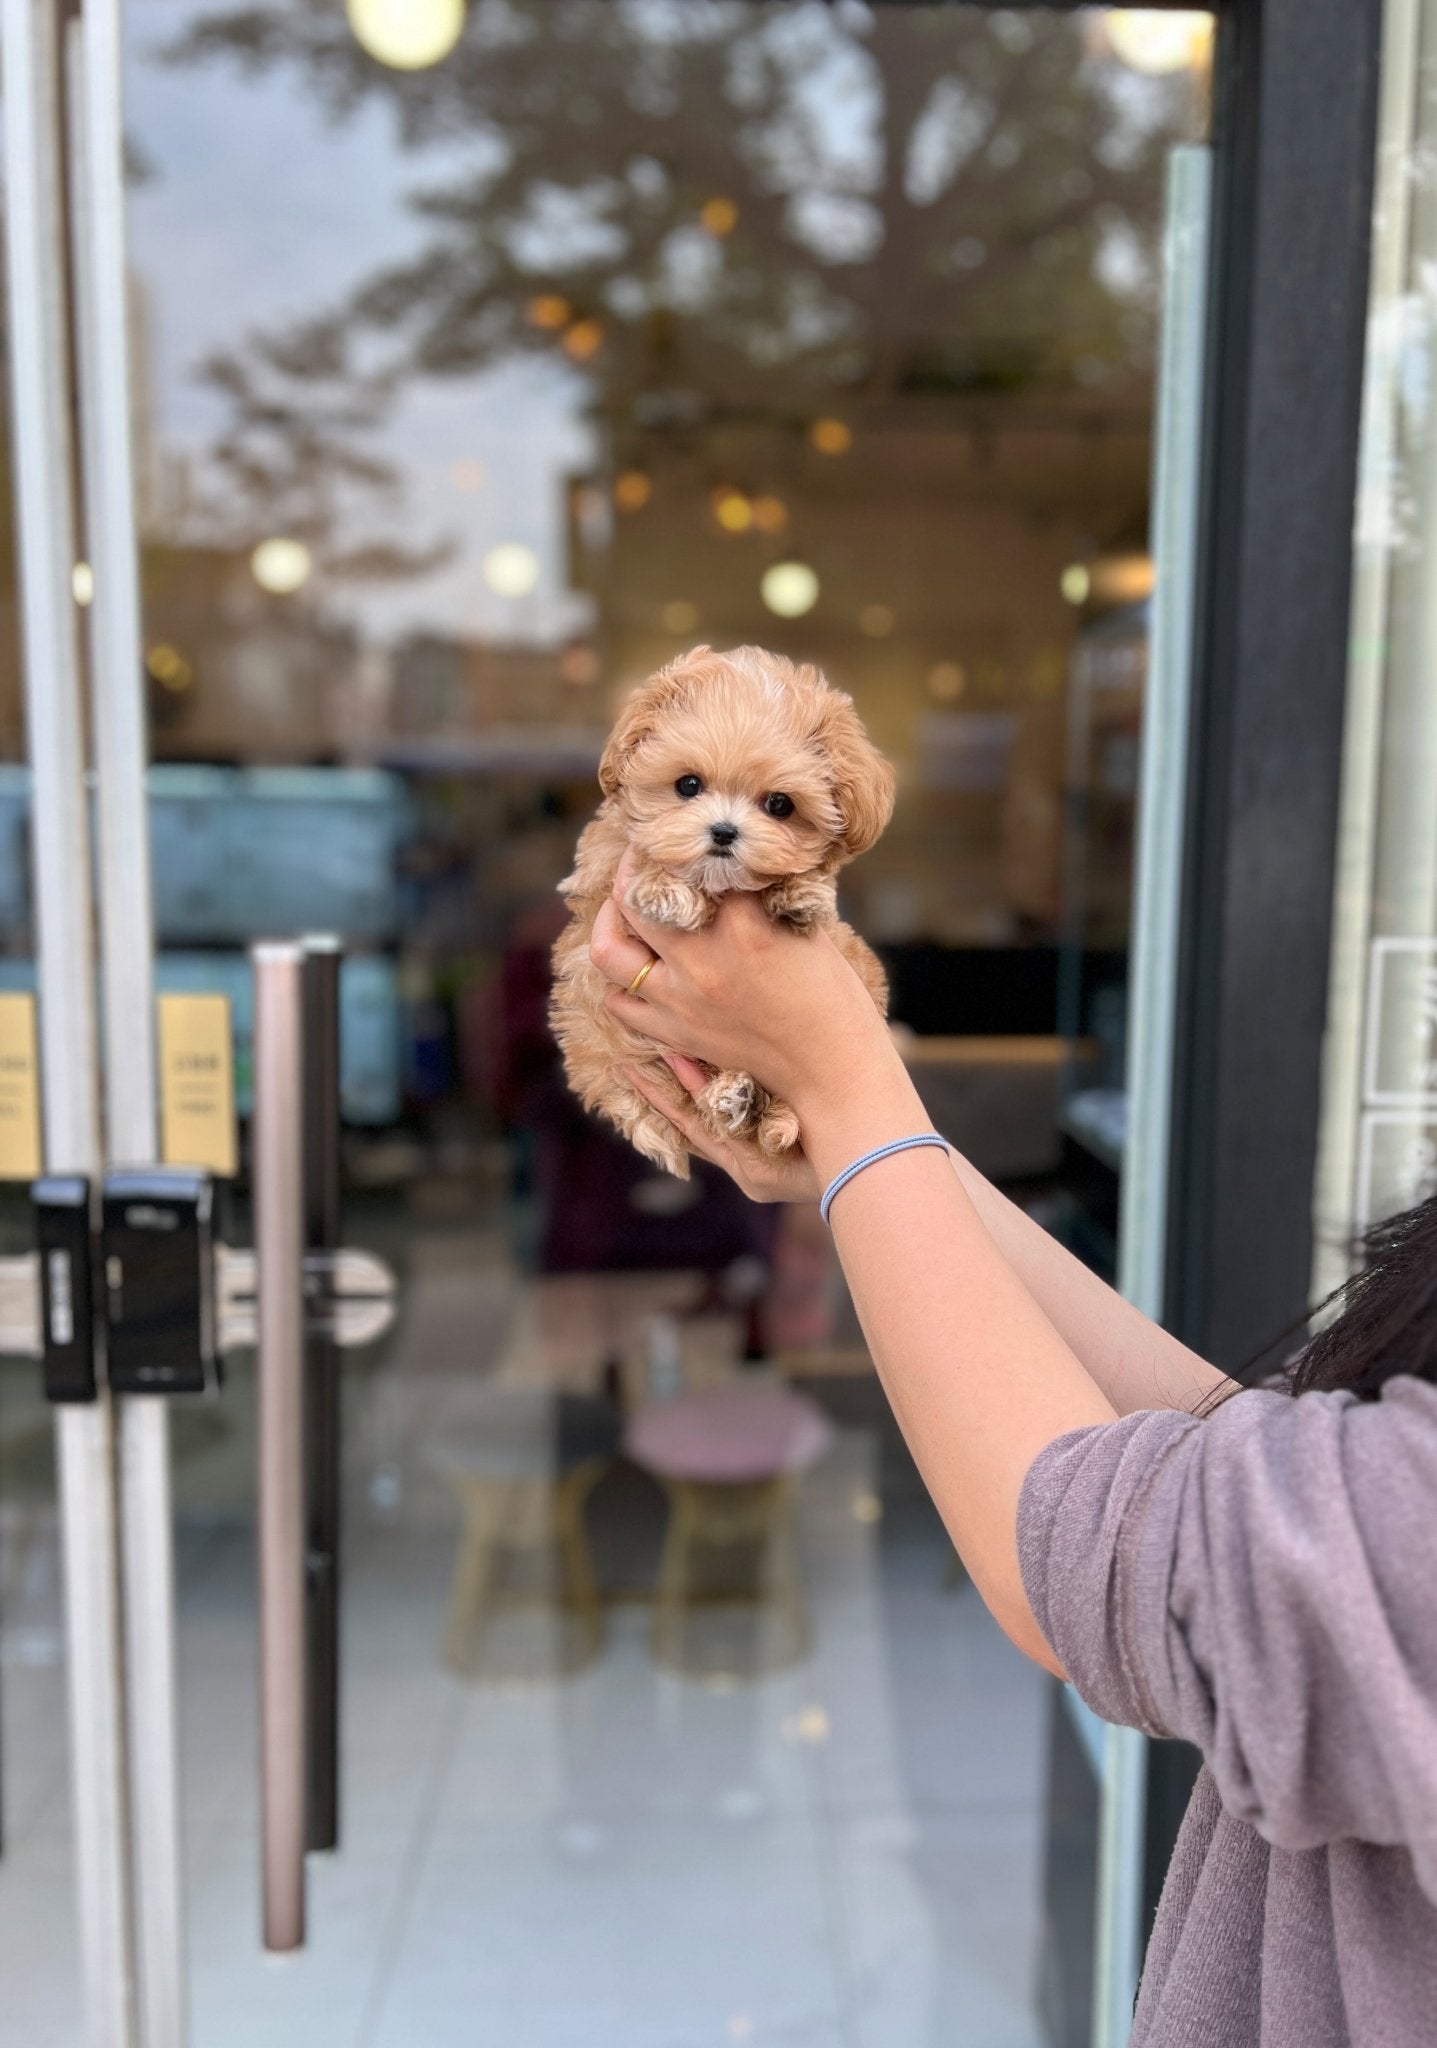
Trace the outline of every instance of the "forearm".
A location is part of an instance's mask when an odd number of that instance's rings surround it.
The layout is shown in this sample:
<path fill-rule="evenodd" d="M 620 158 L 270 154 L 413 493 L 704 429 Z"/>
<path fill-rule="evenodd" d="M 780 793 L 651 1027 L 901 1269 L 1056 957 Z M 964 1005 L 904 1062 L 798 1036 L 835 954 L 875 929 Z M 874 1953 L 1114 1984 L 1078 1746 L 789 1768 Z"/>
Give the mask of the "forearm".
<path fill-rule="evenodd" d="M 959 1178 L 995 1244 L 1119 1414 L 1152 1408 L 1196 1410 L 1204 1401 L 1233 1388 L 1230 1379 L 1168 1333 L 1101 1280 L 960 1156 L 955 1163 Z"/>
<path fill-rule="evenodd" d="M 857 1176 L 839 1195 L 831 1215 L 835 1240 L 875 1365 L 912 1452 L 958 1550 L 989 1607 L 1019 1647 L 1052 1669 L 1052 1659 L 1028 1607 L 1018 1566 L 1016 1532 L 1018 1496 L 1031 1462 L 1048 1443 L 1070 1429 L 1115 1418 L 1115 1410 L 998 1246 L 942 1151 L 924 1148 L 891 1158 Z M 847 1098 L 796 1102 L 805 1144 L 823 1182 L 868 1148 L 930 1126 L 911 1082 L 897 1060 L 864 1064 L 864 1086 Z"/>

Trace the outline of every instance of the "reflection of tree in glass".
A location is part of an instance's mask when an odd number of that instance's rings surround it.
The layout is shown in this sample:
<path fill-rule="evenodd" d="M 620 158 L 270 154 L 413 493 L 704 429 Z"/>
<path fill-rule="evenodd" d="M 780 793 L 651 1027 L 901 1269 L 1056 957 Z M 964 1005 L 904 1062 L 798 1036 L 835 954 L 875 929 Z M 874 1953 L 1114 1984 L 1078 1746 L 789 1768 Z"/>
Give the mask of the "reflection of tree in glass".
<path fill-rule="evenodd" d="M 175 63 L 230 60 L 248 71 L 295 67 L 335 119 L 376 98 L 391 103 L 405 147 L 440 160 L 443 176 L 409 198 L 425 237 L 413 259 L 360 283 L 348 302 L 300 332 L 260 339 L 209 367 L 234 408 L 221 459 L 247 497 L 292 503 L 288 525 L 330 530 L 334 492 L 370 476 L 357 446 L 405 377 L 458 375 L 536 349 L 577 365 L 617 430 L 743 417 L 790 418 L 913 392 L 1126 390 L 1151 360 L 1160 161 L 1184 119 L 1188 82 L 1139 80 L 1091 52 L 1081 20 L 951 8 L 731 4 L 733 0 L 475 0 L 462 44 L 444 64 L 421 74 L 389 72 L 362 53 L 332 0 L 203 12 L 168 54 Z"/>

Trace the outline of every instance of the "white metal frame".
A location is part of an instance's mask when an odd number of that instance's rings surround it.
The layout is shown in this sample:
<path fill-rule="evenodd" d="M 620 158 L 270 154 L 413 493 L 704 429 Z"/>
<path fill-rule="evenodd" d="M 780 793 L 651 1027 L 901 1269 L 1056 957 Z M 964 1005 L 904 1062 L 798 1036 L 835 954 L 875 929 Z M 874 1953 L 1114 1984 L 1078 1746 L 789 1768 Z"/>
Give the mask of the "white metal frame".
<path fill-rule="evenodd" d="M 1367 1158 L 1373 1132 L 1366 1113 L 1383 1104 L 1365 1053 L 1378 1049 L 1374 1015 L 1382 934 L 1437 932 L 1433 822 L 1421 799 L 1426 784 L 1412 766 L 1413 751 L 1437 749 L 1437 722 L 1430 714 L 1430 663 L 1414 658 L 1399 633 L 1394 647 L 1394 604 L 1404 555 L 1410 579 L 1430 582 L 1434 540 L 1432 461 L 1426 412 L 1415 430 L 1404 397 L 1431 368 L 1430 314 L 1424 309 L 1428 285 L 1414 275 L 1414 225 L 1425 202 L 1425 182 L 1413 172 L 1424 156 L 1423 83 L 1432 58 L 1425 0 L 1385 0 L 1367 334 L 1354 541 L 1351 629 L 1314 1213 L 1313 1299 L 1323 1300 L 1352 1273 L 1354 1238 L 1375 1219 L 1366 1213 Z M 1417 693 L 1404 722 L 1406 774 L 1393 775 L 1384 755 L 1385 728 L 1403 686 Z M 1417 627 L 1431 647 L 1432 607 L 1422 606 Z M 1414 530 L 1401 547 L 1404 522 Z"/>
<path fill-rule="evenodd" d="M 90 845 L 85 789 L 79 649 L 72 579 L 75 560 L 61 144 L 61 72 L 55 9 L 31 0 L 3 0 L 7 257 L 20 601 L 33 798 L 31 807 L 46 1167 L 95 1177 L 100 1163 L 97 1047 L 91 937 Z M 131 2048 L 136 2041 L 120 1597 L 114 1415 L 103 1392 L 97 1403 L 59 1410 L 56 1418 L 68 1653 L 69 1734 L 85 2036 L 90 2048 Z"/>
<path fill-rule="evenodd" d="M 23 635 L 33 795 L 35 894 L 47 1167 L 97 1177 L 102 1166 L 151 1163 L 157 1150 L 150 875 L 126 291 L 119 0 L 89 0 L 70 14 L 54 0 L 3 0 L 7 232 Z M 174 1583 L 167 1410 L 160 1399 L 108 1399 L 58 1414 L 69 1655 L 72 1765 L 87 2041 L 95 2048 L 183 2048 L 187 2033 L 180 1849 Z M 73 577 L 81 533 L 95 579 L 88 652 L 96 789 L 104 1041 L 126 1053 L 108 1063 L 101 1116 L 80 649 Z M 74 502 L 69 369 L 73 360 L 81 432 L 82 522 Z"/>
<path fill-rule="evenodd" d="M 1163 1316 L 1173 1069 L 1196 580 L 1212 168 L 1210 148 L 1192 144 L 1175 150 L 1169 159 L 1163 263 L 1163 318 L 1153 456 L 1152 543 L 1156 573 L 1143 723 L 1135 905 L 1129 986 L 1128 1129 L 1123 1165 L 1118 1278 L 1121 1292 L 1155 1320 Z M 1146 1740 L 1134 1730 L 1112 1727 L 1106 1733 L 1101 1786 L 1097 1941 L 1092 2038 L 1095 2048 L 1120 2048 L 1128 2040 L 1141 1965 L 1146 1772 Z"/>
<path fill-rule="evenodd" d="M 142 634 L 132 425 L 119 0 L 87 0 L 67 24 L 73 269 L 75 285 L 85 543 L 94 578 L 89 639 L 98 854 L 102 1008 L 105 1043 L 125 1047 L 125 1058 L 107 1063 L 103 1102 L 105 1162 L 121 1168 L 151 1163 L 158 1153 L 151 872 L 146 792 L 147 738 L 141 663 Z M 120 1480 L 122 1609 L 126 1658 L 127 1729 L 138 2015 L 142 2048 L 182 2048 L 187 2032 L 178 1749 L 175 1596 L 168 1409 L 162 1398 L 131 1397 L 116 1402 Z"/>

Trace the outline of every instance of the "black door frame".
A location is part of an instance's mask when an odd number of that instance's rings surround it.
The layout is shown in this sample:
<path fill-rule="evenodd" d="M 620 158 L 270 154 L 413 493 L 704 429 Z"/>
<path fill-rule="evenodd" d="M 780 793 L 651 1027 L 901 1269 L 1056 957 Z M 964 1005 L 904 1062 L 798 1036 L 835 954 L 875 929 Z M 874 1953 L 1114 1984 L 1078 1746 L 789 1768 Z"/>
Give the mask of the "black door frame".
<path fill-rule="evenodd" d="M 1189 748 L 1170 1152 L 1164 1322 L 1202 1355 L 1235 1372 L 1293 1324 L 1308 1304 L 1313 1260 L 1313 1204 L 1345 713 L 1353 528 L 1365 343 L 1382 22 L 1382 0 L 1229 0 L 1221 12 L 1214 71 L 1214 184 L 1197 619 Z M 1183 1744 L 1149 1745 L 1143 1893 L 1150 1926 L 1198 1761 Z"/>
<path fill-rule="evenodd" d="M 1346 687 L 1353 514 L 1365 336 L 1382 0 L 1231 0 L 1222 17 L 1215 67 L 1215 181 L 1205 469 L 1174 1082 L 1165 1321 L 1185 1342 L 1232 1371 L 1288 1327 L 1307 1305 L 1313 1254 L 1312 1209 Z"/>

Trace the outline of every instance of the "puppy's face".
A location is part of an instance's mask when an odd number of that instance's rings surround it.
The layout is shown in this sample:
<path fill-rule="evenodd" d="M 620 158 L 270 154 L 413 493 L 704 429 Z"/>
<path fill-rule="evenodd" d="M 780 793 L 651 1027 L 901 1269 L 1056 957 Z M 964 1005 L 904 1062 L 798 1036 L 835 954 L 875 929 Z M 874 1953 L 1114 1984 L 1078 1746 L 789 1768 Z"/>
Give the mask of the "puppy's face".
<path fill-rule="evenodd" d="M 837 864 L 876 840 L 892 809 L 892 773 L 867 739 L 848 698 L 829 688 L 817 673 L 747 647 L 722 656 L 701 647 L 663 671 L 630 702 L 605 754 L 600 783 L 627 815 L 632 843 L 652 861 L 709 895 L 760 889 L 782 878 Z"/>

